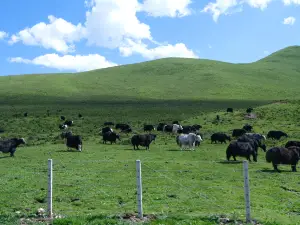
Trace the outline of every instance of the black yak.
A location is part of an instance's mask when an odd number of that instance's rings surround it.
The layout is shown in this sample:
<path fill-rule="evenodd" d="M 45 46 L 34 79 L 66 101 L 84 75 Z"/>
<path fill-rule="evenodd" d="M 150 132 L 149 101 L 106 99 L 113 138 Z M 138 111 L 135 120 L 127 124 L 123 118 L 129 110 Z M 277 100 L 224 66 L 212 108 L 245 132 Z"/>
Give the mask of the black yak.
<path fill-rule="evenodd" d="M 149 131 L 155 130 L 155 127 L 152 125 L 144 125 L 144 126 L 143 130 L 144 128 L 144 132 Z"/>
<path fill-rule="evenodd" d="M 168 124 L 163 123 L 159 123 L 157 127 L 157 131 L 163 131 L 164 126 Z"/>
<path fill-rule="evenodd" d="M 109 127 L 106 127 L 102 128 L 102 135 L 107 132 L 114 132 L 112 131 L 114 130 Z"/>
<path fill-rule="evenodd" d="M 66 145 L 69 151 L 69 148 L 74 148 L 81 152 L 82 150 L 82 139 L 80 135 L 73 135 L 72 132 L 68 131 L 70 132 L 65 132 L 61 134 L 62 139 L 63 138 L 66 138 Z"/>
<path fill-rule="evenodd" d="M 4 153 L 10 153 L 10 156 L 13 157 L 17 147 L 21 144 L 26 144 L 25 139 L 23 138 L 10 138 L 12 139 L 2 140 L 0 142 L 0 151 Z"/>
<path fill-rule="evenodd" d="M 232 133 L 232 137 L 238 137 L 244 135 L 247 131 L 244 129 L 233 129 Z"/>
<path fill-rule="evenodd" d="M 211 143 L 217 143 L 217 141 L 223 143 L 223 142 L 226 143 L 226 140 L 231 141 L 231 137 L 230 136 L 226 134 L 221 132 L 218 132 L 211 135 Z"/>
<path fill-rule="evenodd" d="M 258 147 L 260 147 L 265 153 L 266 151 L 266 145 L 264 144 L 259 140 L 258 140 L 253 136 L 244 135 L 240 137 L 237 140 L 237 141 L 242 142 L 246 142 L 250 143 L 252 147 L 253 147 L 256 152 L 258 152 Z"/>
<path fill-rule="evenodd" d="M 148 149 L 149 151 L 149 147 L 152 141 L 154 141 L 156 139 L 156 135 L 154 134 L 142 134 L 138 135 L 134 135 L 131 139 L 131 142 L 134 148 L 135 151 L 135 148 L 139 149 L 138 147 L 139 145 L 142 146 L 146 147 L 146 151 Z"/>
<path fill-rule="evenodd" d="M 280 131 L 276 131 L 272 130 L 268 132 L 267 137 L 268 138 L 279 140 L 280 138 L 286 136 L 284 137 L 288 137 L 288 135 L 284 132 Z"/>
<path fill-rule="evenodd" d="M 227 108 L 227 112 L 229 112 L 233 113 L 233 108 Z"/>
<path fill-rule="evenodd" d="M 247 124 L 243 126 L 243 129 L 247 131 L 247 132 L 251 132 L 253 128 L 251 125 Z"/>
<path fill-rule="evenodd" d="M 292 171 L 292 172 L 296 172 L 296 166 L 299 160 L 300 148 L 296 146 L 291 146 L 287 148 L 283 147 L 274 147 L 268 150 L 266 154 L 266 161 L 270 163 L 272 162 L 274 170 L 280 172 L 279 168 L 278 170 L 278 165 L 280 164 L 284 164 L 291 165 Z"/>
<path fill-rule="evenodd" d="M 71 120 L 67 120 L 63 123 L 66 125 L 71 126 L 73 125 L 73 121 Z"/>
<path fill-rule="evenodd" d="M 285 145 L 286 148 L 293 146 L 295 146 L 300 147 L 300 141 L 288 141 Z"/>
<path fill-rule="evenodd" d="M 229 161 L 230 157 L 233 156 L 235 162 L 236 160 L 236 156 L 239 156 L 244 157 L 251 162 L 250 156 L 252 155 L 255 162 L 257 162 L 257 153 L 254 148 L 253 148 L 249 142 L 246 142 L 232 141 L 227 148 L 226 153 L 227 160 Z"/>
<path fill-rule="evenodd" d="M 119 141 L 121 140 L 119 135 L 114 132 L 109 131 L 104 133 L 103 132 L 102 138 L 103 136 L 103 145 L 105 142 L 105 145 L 107 141 L 111 142 L 111 144 L 114 143 L 116 143 L 117 138 Z"/>

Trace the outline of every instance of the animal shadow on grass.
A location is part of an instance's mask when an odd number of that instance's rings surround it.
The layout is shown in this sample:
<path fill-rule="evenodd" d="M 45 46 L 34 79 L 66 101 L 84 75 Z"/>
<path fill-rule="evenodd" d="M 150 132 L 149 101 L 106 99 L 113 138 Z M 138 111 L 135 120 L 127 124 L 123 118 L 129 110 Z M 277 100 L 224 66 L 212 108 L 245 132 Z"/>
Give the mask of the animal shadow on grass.
<path fill-rule="evenodd" d="M 180 152 L 184 152 L 185 151 L 190 152 L 194 152 L 197 150 L 195 149 L 196 150 L 186 149 L 182 150 L 178 149 L 170 149 L 166 151 L 172 151 L 177 152 L 175 151 Z"/>
<path fill-rule="evenodd" d="M 132 148 L 126 148 L 122 150 L 130 151 L 134 151 L 134 149 Z M 144 149 L 140 149 L 136 151 L 142 150 Z"/>
<path fill-rule="evenodd" d="M 166 150 L 169 151 L 182 151 L 179 149 L 168 149 L 170 150 Z"/>
<path fill-rule="evenodd" d="M 256 172 L 271 173 L 292 173 L 292 171 L 290 170 L 280 170 L 279 172 L 274 170 L 275 169 L 269 169 L 265 168 L 261 170 L 257 170 Z"/>
<path fill-rule="evenodd" d="M 235 161 L 234 160 L 226 161 L 228 160 L 224 160 L 222 161 L 218 161 L 218 163 L 225 164 L 240 164 L 244 162 L 239 160 Z"/>
<path fill-rule="evenodd" d="M 7 155 L 9 156 L 1 156 L 0 159 L 8 158 L 12 156 Z"/>
<path fill-rule="evenodd" d="M 58 150 L 55 152 L 69 153 L 76 152 L 80 152 L 76 150 Z"/>

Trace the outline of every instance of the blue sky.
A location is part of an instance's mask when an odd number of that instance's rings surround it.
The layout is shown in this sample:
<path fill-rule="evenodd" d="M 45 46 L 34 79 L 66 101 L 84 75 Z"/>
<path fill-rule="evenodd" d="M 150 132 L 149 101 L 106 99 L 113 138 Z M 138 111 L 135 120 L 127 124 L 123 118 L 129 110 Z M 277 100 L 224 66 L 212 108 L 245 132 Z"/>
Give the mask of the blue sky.
<path fill-rule="evenodd" d="M 7 75 L 37 73 L 75 72 L 145 61 L 166 57 L 202 58 L 237 63 L 253 62 L 273 52 L 291 45 L 300 45 L 300 0 L 200 0 L 88 0 L 45 0 L 41 1 L 31 0 L 2 0 L 0 10 L 0 75 Z"/>

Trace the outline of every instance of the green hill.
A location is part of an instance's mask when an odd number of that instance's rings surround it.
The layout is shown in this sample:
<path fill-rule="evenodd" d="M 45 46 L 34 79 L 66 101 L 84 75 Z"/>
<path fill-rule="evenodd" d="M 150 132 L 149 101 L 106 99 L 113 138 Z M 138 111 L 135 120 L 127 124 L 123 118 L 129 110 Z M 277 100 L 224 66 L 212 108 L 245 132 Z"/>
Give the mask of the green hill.
<path fill-rule="evenodd" d="M 270 100 L 287 98 L 292 99 L 299 98 L 300 90 L 298 86 L 300 82 L 300 66 L 298 62 L 300 58 L 300 46 L 292 46 L 276 52 L 265 58 L 253 63 L 245 64 L 233 64 L 210 60 L 200 59 L 167 58 L 140 63 L 90 71 L 81 73 L 57 74 L 6 76 L 0 78 L 0 102 L 6 102 L 51 101 L 55 101 L 67 99 L 72 96 L 77 101 L 99 100 L 154 99 L 174 100 L 178 99 L 187 100 L 227 99 L 246 100 Z"/>

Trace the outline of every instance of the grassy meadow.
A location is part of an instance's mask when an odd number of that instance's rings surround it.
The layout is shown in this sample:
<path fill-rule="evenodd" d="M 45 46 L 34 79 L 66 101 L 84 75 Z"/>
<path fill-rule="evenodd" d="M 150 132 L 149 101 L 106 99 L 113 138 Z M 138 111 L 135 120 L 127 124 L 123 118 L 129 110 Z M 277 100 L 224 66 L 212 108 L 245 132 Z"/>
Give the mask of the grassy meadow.
<path fill-rule="evenodd" d="M 0 199 L 0 224 L 33 224 L 45 224 L 36 220 L 36 210 L 41 207 L 47 209 L 47 159 L 53 159 L 53 214 L 64 217 L 53 220 L 53 224 L 128 224 L 132 221 L 123 217 L 137 213 L 136 200 L 135 160 L 140 159 L 142 163 L 143 191 L 143 206 L 145 215 L 151 218 L 146 224 L 219 224 L 219 217 L 229 217 L 234 225 L 237 220 L 245 221 L 245 217 L 242 158 L 237 163 L 227 162 L 225 153 L 227 144 L 210 144 L 211 133 L 221 131 L 231 134 L 231 129 L 240 128 L 247 123 L 253 125 L 255 132 L 266 134 L 271 129 L 286 131 L 290 137 L 278 141 L 266 140 L 267 148 L 284 145 L 287 140 L 300 140 L 300 108 L 299 93 L 300 71 L 296 59 L 300 52 L 299 47 L 291 47 L 275 53 L 264 59 L 250 64 L 233 64 L 207 60 L 181 59 L 165 59 L 75 74 L 39 75 L 14 76 L 0 77 L 0 128 L 5 131 L 0 134 L 0 138 L 17 137 L 25 137 L 27 144 L 18 148 L 13 159 L 5 154 L 0 155 L 1 194 Z M 274 173 L 271 164 L 265 162 L 265 153 L 259 149 L 258 162 L 249 162 L 251 210 L 253 219 L 263 224 L 300 224 L 300 192 L 299 185 L 300 171 L 292 174 L 290 166 L 279 166 L 283 173 Z M 134 133 L 143 133 L 143 124 L 170 123 L 174 120 L 179 120 L 182 125 L 201 124 L 204 142 L 194 151 L 181 151 L 176 144 L 175 136 L 158 132 L 156 141 L 150 145 L 150 151 L 140 150 L 134 151 L 130 143 L 131 134 L 121 134 L 121 140 L 115 144 L 102 144 L 99 132 L 103 122 L 128 123 L 133 127 Z M 59 136 L 61 132 L 58 127 L 61 114 L 75 122 L 70 129 L 75 134 L 80 134 L 83 138 L 83 152 L 68 152 L 63 140 Z M 250 120 L 244 118 L 247 107 L 253 107 L 258 118 Z M 234 107 L 234 113 L 226 113 L 227 107 Z M 216 121 L 216 115 L 220 115 L 220 122 Z M 28 117 L 22 116 L 27 111 Z M 78 118 L 79 112 L 84 117 Z"/>

